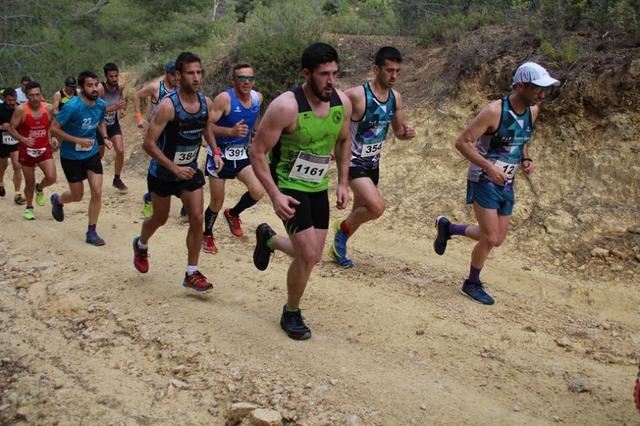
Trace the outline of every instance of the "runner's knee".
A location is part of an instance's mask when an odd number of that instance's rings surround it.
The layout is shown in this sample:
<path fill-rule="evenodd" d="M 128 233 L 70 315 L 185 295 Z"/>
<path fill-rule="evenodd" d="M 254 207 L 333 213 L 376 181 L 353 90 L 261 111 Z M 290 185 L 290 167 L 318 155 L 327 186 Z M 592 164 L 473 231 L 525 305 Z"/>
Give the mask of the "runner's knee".
<path fill-rule="evenodd" d="M 385 209 L 385 205 L 384 200 L 380 199 L 372 203 L 369 207 L 369 211 L 370 213 L 373 217 L 375 219 L 379 218 L 384 213 Z"/>

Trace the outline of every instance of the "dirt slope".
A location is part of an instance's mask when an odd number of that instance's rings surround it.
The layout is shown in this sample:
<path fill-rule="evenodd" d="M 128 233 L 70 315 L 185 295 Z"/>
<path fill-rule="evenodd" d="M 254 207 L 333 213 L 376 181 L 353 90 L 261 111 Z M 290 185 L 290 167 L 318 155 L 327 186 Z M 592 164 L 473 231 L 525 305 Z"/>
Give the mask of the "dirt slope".
<path fill-rule="evenodd" d="M 249 402 L 279 411 L 287 424 L 315 425 L 552 424 L 639 424 L 630 398 L 639 354 L 640 298 L 638 291 L 638 234 L 624 231 L 638 221 L 633 145 L 606 152 L 604 157 L 591 157 L 578 145 L 608 141 L 606 130 L 580 120 L 571 129 L 542 122 L 533 148 L 541 164 L 532 186 L 520 178 L 514 230 L 507 243 L 493 254 L 482 275 L 498 302 L 493 308 L 475 305 L 457 293 L 467 270 L 471 242 L 453 239 L 445 256 L 437 257 L 431 249 L 433 216 L 441 211 L 459 220 L 470 220 L 470 211 L 463 206 L 465 164 L 451 147 L 455 136 L 486 98 L 477 81 L 470 80 L 464 95 L 454 104 L 412 106 L 408 119 L 417 126 L 418 136 L 413 142 L 389 141 L 385 149 L 380 185 L 389 207 L 382 219 L 364 226 L 350 243 L 355 269 L 341 270 L 325 258 L 314 271 L 303 304 L 305 318 L 315 334 L 309 342 L 291 342 L 278 327 L 279 314 L 285 299 L 286 256 L 278 254 L 264 274 L 251 265 L 255 226 L 266 220 L 279 232 L 284 231 L 266 199 L 243 215 L 245 239 L 232 238 L 221 219 L 215 226 L 220 254 L 201 256 L 201 268 L 217 285 L 209 295 L 194 295 L 180 287 L 186 255 L 184 241 L 186 226 L 180 222 L 175 201 L 171 221 L 150 241 L 151 271 L 143 276 L 131 264 L 131 239 L 140 231 L 140 197 L 145 190 L 144 157 L 139 148 L 140 134 L 128 118 L 124 129 L 129 147 L 126 179 L 130 193 L 122 196 L 105 184 L 103 209 L 98 229 L 108 244 L 100 249 L 83 243 L 87 202 L 67 206 L 65 223 L 53 222 L 48 207 L 36 208 L 37 221 L 26 222 L 9 197 L 0 201 L 0 424 L 225 424 L 233 402 Z M 565 132 L 577 157 L 561 156 L 552 146 L 559 132 Z M 618 115 L 631 142 L 639 135 L 633 111 Z M 244 191 L 237 183 L 229 185 L 226 206 L 232 205 Z M 626 167 L 617 174 L 606 172 L 620 160 Z M 609 252 L 591 257 L 596 241 Z M 592 180 L 585 180 L 589 169 L 602 171 Z M 111 176 L 112 166 L 108 159 L 105 176 Z M 333 209 L 332 219 L 346 215 Z"/>

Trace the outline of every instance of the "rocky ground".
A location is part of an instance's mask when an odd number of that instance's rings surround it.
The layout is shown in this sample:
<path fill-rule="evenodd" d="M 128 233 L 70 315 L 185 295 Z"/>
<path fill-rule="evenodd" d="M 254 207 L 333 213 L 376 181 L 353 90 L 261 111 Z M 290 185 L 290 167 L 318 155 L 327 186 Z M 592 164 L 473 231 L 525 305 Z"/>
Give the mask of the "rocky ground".
<path fill-rule="evenodd" d="M 245 238 L 231 237 L 222 218 L 215 227 L 220 253 L 201 256 L 201 269 L 217 286 L 207 295 L 195 295 L 180 287 L 186 259 L 185 232 L 175 201 L 171 220 L 150 242 L 151 272 L 142 276 L 132 267 L 131 240 L 139 231 L 146 156 L 139 150 L 140 133 L 127 118 L 124 131 L 128 146 L 125 180 L 130 192 L 122 196 L 105 184 L 103 209 L 98 228 L 108 245 L 97 248 L 84 243 L 87 201 L 67 206 L 65 223 L 52 221 L 49 205 L 36 208 L 37 221 L 25 222 L 9 196 L 0 200 L 0 424 L 111 424 L 422 425 L 445 424 L 638 424 L 640 419 L 630 399 L 639 357 L 640 295 L 639 291 L 640 252 L 637 113 L 621 111 L 604 117 L 543 115 L 531 150 L 538 168 L 530 180 L 520 177 L 513 229 L 506 243 L 492 254 L 482 275 L 498 303 L 490 308 L 474 304 L 457 292 L 467 272 L 471 241 L 452 239 L 445 257 L 436 256 L 432 249 L 434 215 L 444 213 L 458 221 L 472 221 L 471 211 L 463 205 L 465 162 L 451 148 L 456 136 L 488 98 L 479 79 L 466 81 L 455 103 L 422 102 L 419 93 L 432 64 L 443 66 L 436 50 L 421 58 L 410 52 L 402 91 L 408 94 L 408 120 L 417 127 L 418 137 L 412 142 L 389 140 L 385 148 L 380 187 L 388 202 L 383 218 L 362 228 L 349 243 L 355 268 L 342 270 L 325 257 L 313 273 L 303 303 L 304 315 L 314 334 L 310 341 L 294 342 L 281 333 L 278 322 L 285 295 L 286 256 L 278 253 L 265 273 L 254 269 L 251 259 L 256 225 L 266 220 L 279 232 L 284 231 L 266 199 L 243 215 Z M 236 182 L 229 185 L 226 206 L 231 206 L 244 191 Z M 359 68 L 365 62 L 351 58 L 348 67 Z M 112 174 L 111 158 L 107 158 L 106 177 Z M 46 193 L 66 188 L 61 182 Z M 334 209 L 332 219 L 346 215 Z"/>

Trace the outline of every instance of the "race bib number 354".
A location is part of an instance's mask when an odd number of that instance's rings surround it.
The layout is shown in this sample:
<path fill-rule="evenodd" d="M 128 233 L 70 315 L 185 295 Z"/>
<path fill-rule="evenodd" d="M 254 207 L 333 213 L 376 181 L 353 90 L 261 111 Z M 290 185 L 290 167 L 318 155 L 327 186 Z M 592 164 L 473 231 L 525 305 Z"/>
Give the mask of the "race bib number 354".
<path fill-rule="evenodd" d="M 373 157 L 377 155 L 381 152 L 384 142 L 385 141 L 383 141 L 376 143 L 364 144 L 362 150 L 362 157 Z"/>
<path fill-rule="evenodd" d="M 330 161 L 330 156 L 317 156 L 304 152 L 300 152 L 290 172 L 289 177 L 291 179 L 297 179 L 309 182 L 317 183 L 321 182 L 328 169 Z"/>

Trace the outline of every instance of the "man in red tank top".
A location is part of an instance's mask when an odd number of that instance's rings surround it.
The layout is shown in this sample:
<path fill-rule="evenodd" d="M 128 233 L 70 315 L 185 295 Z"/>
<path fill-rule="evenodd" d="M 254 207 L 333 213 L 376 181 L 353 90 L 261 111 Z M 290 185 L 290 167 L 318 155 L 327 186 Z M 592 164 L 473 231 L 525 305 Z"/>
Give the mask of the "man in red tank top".
<path fill-rule="evenodd" d="M 26 88 L 27 102 L 17 107 L 11 119 L 10 133 L 19 141 L 19 159 L 25 180 L 25 196 L 28 203 L 23 217 L 28 220 L 34 220 L 33 204 L 34 190 L 36 194 L 36 201 L 40 207 L 45 205 L 44 188 L 56 183 L 56 169 L 51 147 L 49 130 L 53 114 L 53 106 L 42 101 L 42 88 L 38 82 L 29 82 Z M 36 164 L 45 175 L 40 183 L 36 184 L 35 175 L 35 168 Z"/>

